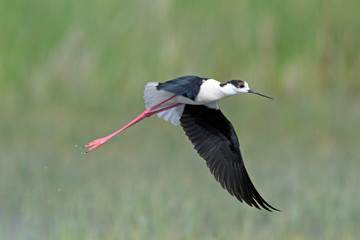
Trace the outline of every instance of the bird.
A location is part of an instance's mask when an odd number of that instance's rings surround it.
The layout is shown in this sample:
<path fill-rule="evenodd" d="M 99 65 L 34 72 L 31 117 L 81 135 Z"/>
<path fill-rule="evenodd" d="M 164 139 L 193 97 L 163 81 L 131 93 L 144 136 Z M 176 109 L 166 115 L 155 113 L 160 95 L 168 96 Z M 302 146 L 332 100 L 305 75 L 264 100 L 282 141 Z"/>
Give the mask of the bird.
<path fill-rule="evenodd" d="M 240 201 L 260 209 L 262 208 L 268 211 L 281 211 L 266 202 L 256 189 L 251 180 L 246 170 L 240 148 L 239 141 L 233 126 L 229 120 L 224 116 L 219 107 L 219 100 L 235 95 L 249 93 L 259 95 L 266 98 L 273 99 L 273 98 L 254 91 L 250 89 L 246 81 L 234 79 L 223 83 L 211 78 L 204 78 L 193 75 L 189 75 L 176 78 L 162 83 L 154 82 L 148 82 L 145 87 L 144 96 L 146 110 L 132 121 L 119 130 L 105 137 L 93 141 L 83 147 L 88 150 L 85 153 L 92 151 L 119 133 L 142 120 L 155 114 L 177 126 L 179 122 L 197 152 L 206 162 L 207 166 L 212 174 L 221 186 Z"/>

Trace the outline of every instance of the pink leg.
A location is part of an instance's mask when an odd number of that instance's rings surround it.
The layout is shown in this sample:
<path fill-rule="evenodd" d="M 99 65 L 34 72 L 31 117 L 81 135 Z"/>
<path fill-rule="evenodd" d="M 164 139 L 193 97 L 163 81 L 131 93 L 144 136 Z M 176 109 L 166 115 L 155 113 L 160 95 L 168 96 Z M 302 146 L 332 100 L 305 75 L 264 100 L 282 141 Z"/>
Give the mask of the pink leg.
<path fill-rule="evenodd" d="M 135 119 L 119 130 L 105 137 L 98 139 L 95 140 L 84 146 L 86 148 L 90 148 L 85 152 L 87 153 L 91 151 L 100 146 L 110 139 L 124 130 L 146 118 L 163 111 L 182 105 L 182 103 L 178 103 L 155 111 L 151 111 L 153 110 L 170 100 L 176 96 L 177 95 L 175 95 L 164 101 L 153 107 L 146 110 L 137 117 Z"/>

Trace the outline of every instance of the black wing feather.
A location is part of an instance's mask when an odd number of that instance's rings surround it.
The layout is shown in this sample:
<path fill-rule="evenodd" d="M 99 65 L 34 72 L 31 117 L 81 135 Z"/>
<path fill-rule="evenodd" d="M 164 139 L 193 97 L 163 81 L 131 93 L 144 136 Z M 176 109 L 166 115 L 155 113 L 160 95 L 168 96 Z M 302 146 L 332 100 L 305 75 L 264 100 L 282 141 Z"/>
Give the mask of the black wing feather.
<path fill-rule="evenodd" d="M 162 90 L 178 95 L 186 97 L 192 100 L 196 100 L 195 99 L 198 94 L 200 90 L 200 87 L 205 79 L 207 78 L 202 78 L 197 76 L 191 75 L 187 76 L 185 76 L 174 79 L 163 83 L 159 83 L 158 87 L 157 85 L 157 90 Z"/>
<path fill-rule="evenodd" d="M 246 170 L 239 147 L 239 142 L 233 127 L 220 110 L 213 109 L 200 105 L 185 105 L 184 111 L 180 120 L 184 130 L 200 156 L 204 158 L 211 172 L 224 189 L 237 198 L 240 202 L 244 201 L 250 205 L 260 209 L 259 205 L 263 208 L 269 211 L 278 210 L 267 203 L 256 190 Z"/>

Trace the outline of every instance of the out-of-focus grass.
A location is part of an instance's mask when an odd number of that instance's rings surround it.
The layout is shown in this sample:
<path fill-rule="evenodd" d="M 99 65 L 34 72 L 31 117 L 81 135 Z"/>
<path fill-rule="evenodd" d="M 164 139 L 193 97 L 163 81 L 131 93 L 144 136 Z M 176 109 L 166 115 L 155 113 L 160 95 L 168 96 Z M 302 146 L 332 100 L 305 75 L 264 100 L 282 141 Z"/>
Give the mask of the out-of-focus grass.
<path fill-rule="evenodd" d="M 337 2 L 309 1 L 290 2 L 276 1 L 240 1 L 225 4 L 215 1 L 75 1 L 24 1 L 2 0 L 0 7 L 0 239 L 7 239 L 313 239 L 356 239 L 359 234 L 360 216 L 358 183 L 359 155 L 359 67 L 360 18 L 358 1 Z M 256 90 L 276 98 L 272 101 L 249 95 L 223 100 L 221 104 L 223 111 L 233 123 L 238 133 L 247 168 L 257 188 L 267 201 L 283 212 L 270 214 L 239 203 L 216 183 L 202 159 L 197 155 L 181 129 L 154 117 L 139 124 L 90 154 L 83 155 L 75 148 L 122 126 L 143 110 L 142 89 L 147 81 L 164 81 L 184 74 L 196 74 L 225 81 L 234 78 L 243 78 Z"/>
<path fill-rule="evenodd" d="M 281 99 L 273 102 L 250 96 L 240 96 L 233 102 L 227 100 L 222 104 L 225 112 L 234 123 L 239 134 L 247 167 L 258 189 L 270 203 L 281 209 L 280 213 L 271 213 L 256 210 L 238 202 L 219 186 L 210 174 L 203 160 L 195 153 L 180 127 L 175 127 L 157 118 L 152 118 L 126 131 L 120 136 L 88 155 L 82 155 L 73 146 L 95 138 L 126 122 L 128 117 L 136 114 L 136 110 L 130 110 L 127 117 L 121 116 L 120 110 L 116 113 L 105 113 L 104 118 L 94 115 L 79 116 L 68 110 L 56 114 L 52 111 L 41 114 L 41 118 L 30 112 L 6 117 L 2 132 L 8 131 L 10 138 L 2 138 L 1 147 L 1 234 L 6 238 L 50 238 L 79 239 L 83 238 L 122 239 L 200 239 L 265 238 L 269 236 L 273 238 L 356 238 L 360 212 L 358 205 L 359 194 L 358 187 L 359 178 L 358 171 L 357 137 L 351 126 L 356 125 L 360 113 L 351 111 L 357 107 L 342 108 L 342 113 L 348 116 L 348 124 L 342 124 L 343 118 L 332 112 L 311 111 L 307 104 L 299 103 L 297 108 L 292 107 L 293 103 L 282 103 Z M 17 117 L 27 118 L 28 124 L 15 127 L 12 121 Z M 245 102 L 256 102 L 257 110 L 248 110 Z M 244 109 L 244 113 L 232 111 L 234 107 Z M 340 108 L 337 103 L 333 101 L 334 107 Z"/>

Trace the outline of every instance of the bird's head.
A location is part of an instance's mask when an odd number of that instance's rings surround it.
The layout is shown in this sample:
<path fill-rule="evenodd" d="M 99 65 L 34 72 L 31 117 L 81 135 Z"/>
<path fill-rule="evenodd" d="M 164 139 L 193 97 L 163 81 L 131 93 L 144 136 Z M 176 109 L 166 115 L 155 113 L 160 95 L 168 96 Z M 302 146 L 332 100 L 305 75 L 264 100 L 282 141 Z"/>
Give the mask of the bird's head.
<path fill-rule="evenodd" d="M 244 81 L 240 80 L 232 80 L 220 85 L 221 87 L 225 87 L 224 88 L 229 95 L 232 95 L 246 93 L 251 93 L 256 94 L 270 99 L 274 99 L 273 98 L 262 94 L 254 91 L 250 89 L 248 83 Z"/>

